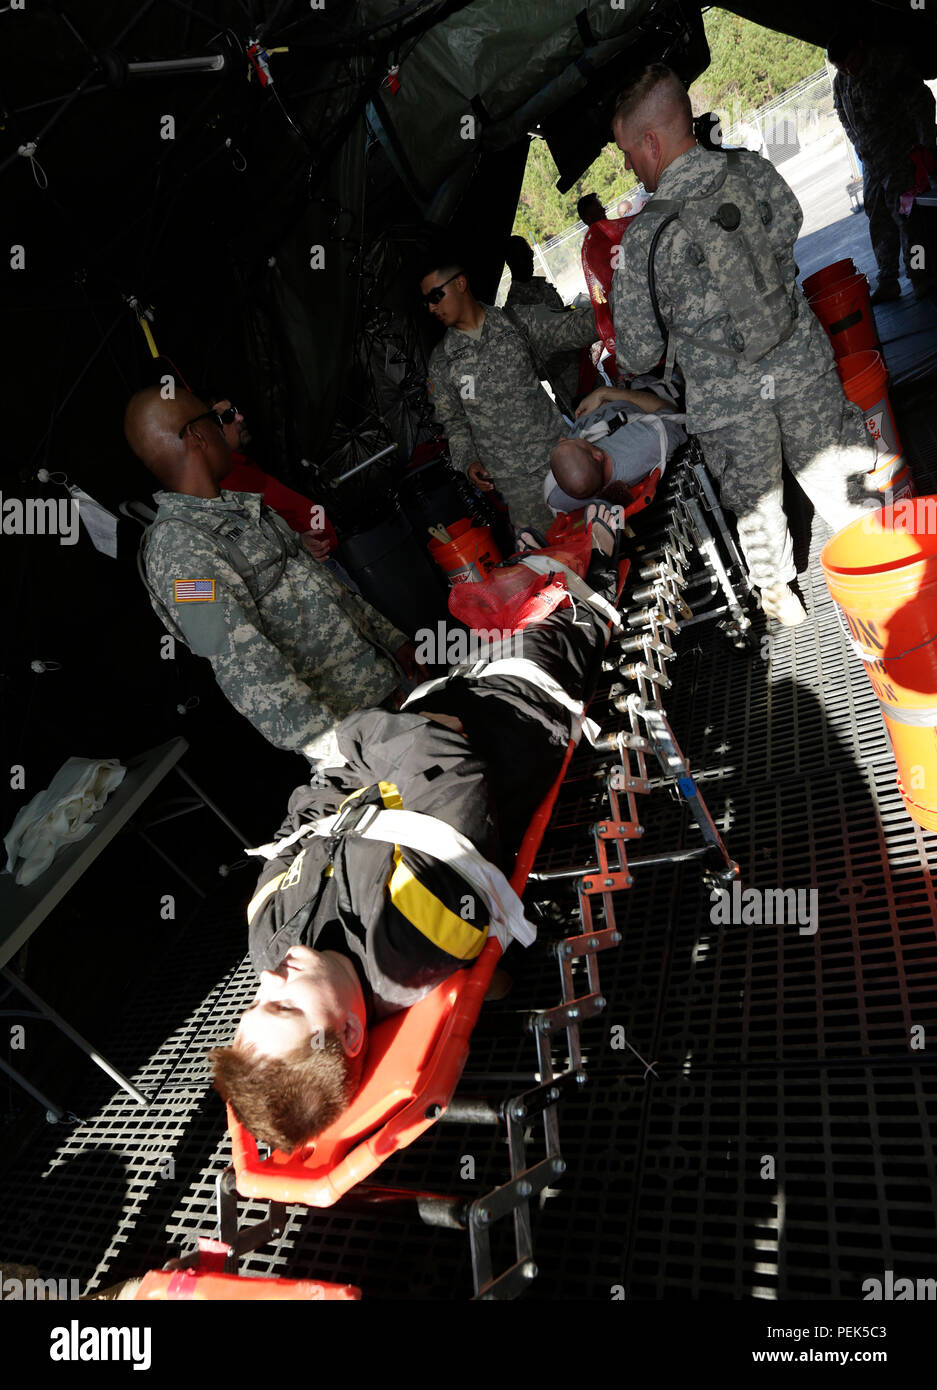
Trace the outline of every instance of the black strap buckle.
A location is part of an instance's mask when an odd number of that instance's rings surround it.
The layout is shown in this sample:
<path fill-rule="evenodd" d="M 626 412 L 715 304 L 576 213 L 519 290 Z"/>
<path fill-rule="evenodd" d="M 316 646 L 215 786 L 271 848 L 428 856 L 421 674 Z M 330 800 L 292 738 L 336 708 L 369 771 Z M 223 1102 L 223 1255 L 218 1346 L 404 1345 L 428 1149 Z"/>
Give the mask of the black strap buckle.
<path fill-rule="evenodd" d="M 329 833 L 328 844 L 328 855 L 331 864 L 340 843 L 347 834 L 357 832 L 372 821 L 381 808 L 371 803 L 363 803 L 356 801 L 341 810 Z"/>

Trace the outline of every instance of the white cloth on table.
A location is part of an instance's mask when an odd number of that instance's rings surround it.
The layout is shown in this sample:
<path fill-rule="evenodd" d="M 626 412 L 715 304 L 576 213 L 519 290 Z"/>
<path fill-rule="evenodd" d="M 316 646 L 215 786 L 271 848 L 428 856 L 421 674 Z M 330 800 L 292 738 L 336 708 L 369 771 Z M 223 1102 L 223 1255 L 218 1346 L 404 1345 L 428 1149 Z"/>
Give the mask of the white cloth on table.
<path fill-rule="evenodd" d="M 38 793 L 18 813 L 4 840 L 7 853 L 6 872 L 14 873 L 17 885 L 29 885 L 47 869 L 60 849 L 90 834 L 94 827 L 90 822 L 94 813 L 103 807 L 108 796 L 123 780 L 126 770 L 116 759 L 89 759 L 74 757 L 64 763 L 46 789 Z"/>

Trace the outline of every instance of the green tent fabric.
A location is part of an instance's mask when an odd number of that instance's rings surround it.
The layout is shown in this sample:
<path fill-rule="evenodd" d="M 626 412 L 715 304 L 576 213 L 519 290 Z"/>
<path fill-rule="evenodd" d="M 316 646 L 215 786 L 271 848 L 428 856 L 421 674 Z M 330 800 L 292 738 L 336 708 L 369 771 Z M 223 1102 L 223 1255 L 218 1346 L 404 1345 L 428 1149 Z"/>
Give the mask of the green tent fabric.
<path fill-rule="evenodd" d="M 380 130 L 406 184 L 426 207 L 442 183 L 481 148 L 505 149 L 588 84 L 592 73 L 626 51 L 642 21 L 662 6 L 651 0 L 518 0 L 476 0 L 433 27 L 399 60 L 398 91 L 386 86 L 375 103 Z M 393 11 L 395 0 L 363 0 L 362 11 L 366 23 Z"/>

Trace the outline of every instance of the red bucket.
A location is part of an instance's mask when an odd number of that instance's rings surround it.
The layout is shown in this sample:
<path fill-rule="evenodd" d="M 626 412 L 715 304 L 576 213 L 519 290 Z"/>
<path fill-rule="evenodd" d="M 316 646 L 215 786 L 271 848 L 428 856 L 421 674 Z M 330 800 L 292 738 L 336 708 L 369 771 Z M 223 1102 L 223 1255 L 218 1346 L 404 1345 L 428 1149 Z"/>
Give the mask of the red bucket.
<path fill-rule="evenodd" d="M 802 283 L 803 292 L 808 299 L 831 288 L 837 283 L 856 274 L 857 270 L 852 258 L 846 258 L 830 264 L 807 277 Z"/>
<path fill-rule="evenodd" d="M 822 290 L 808 302 L 830 338 L 836 358 L 877 348 L 877 334 L 869 300 L 869 286 L 865 275 L 857 274 L 838 282 L 826 290 Z"/>
<path fill-rule="evenodd" d="M 446 528 L 452 539 L 447 544 L 431 538 L 428 548 L 431 557 L 447 575 L 451 585 L 481 581 L 502 559 L 488 527 L 474 525 L 468 518 L 452 522 Z"/>

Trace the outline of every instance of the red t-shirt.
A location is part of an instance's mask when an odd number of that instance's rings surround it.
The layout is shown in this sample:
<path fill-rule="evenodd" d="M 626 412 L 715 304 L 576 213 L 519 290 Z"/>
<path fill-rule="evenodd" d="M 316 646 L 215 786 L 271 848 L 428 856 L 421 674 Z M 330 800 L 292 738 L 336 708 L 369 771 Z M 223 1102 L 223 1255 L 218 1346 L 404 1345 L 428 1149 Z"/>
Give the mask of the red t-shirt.
<path fill-rule="evenodd" d="M 266 505 L 279 514 L 295 532 L 302 533 L 316 528 L 313 519 L 313 502 L 263 471 L 246 456 L 232 450 L 232 467 L 221 483 L 222 487 L 230 491 L 260 493 Z M 328 543 L 330 555 L 337 547 L 338 543 L 335 531 L 328 519 L 322 514 L 322 533 Z"/>

